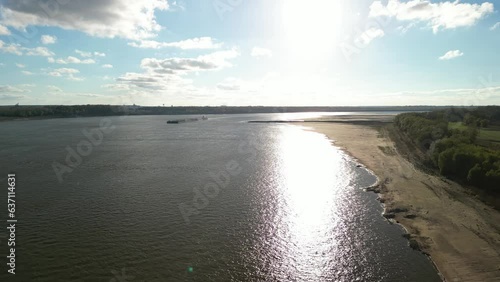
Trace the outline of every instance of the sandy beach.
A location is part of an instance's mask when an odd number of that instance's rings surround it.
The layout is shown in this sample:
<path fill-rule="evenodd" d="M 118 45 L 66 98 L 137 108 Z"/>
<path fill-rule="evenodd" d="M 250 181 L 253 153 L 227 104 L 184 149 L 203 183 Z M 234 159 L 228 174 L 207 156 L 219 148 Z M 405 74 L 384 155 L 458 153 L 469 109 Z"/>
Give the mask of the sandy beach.
<path fill-rule="evenodd" d="M 417 243 L 419 248 L 430 256 L 445 281 L 500 281 L 500 213 L 477 199 L 456 183 L 438 176 L 429 175 L 417 169 L 396 150 L 395 145 L 388 136 L 388 131 L 369 124 L 371 120 L 376 123 L 388 121 L 386 116 L 382 121 L 372 116 L 358 117 L 344 117 L 333 122 L 328 121 L 299 123 L 315 131 L 325 134 L 335 145 L 343 149 L 376 174 L 379 179 L 379 186 L 374 190 L 379 190 L 381 202 L 385 204 L 386 216 L 403 225 L 409 233 L 413 246 Z"/>

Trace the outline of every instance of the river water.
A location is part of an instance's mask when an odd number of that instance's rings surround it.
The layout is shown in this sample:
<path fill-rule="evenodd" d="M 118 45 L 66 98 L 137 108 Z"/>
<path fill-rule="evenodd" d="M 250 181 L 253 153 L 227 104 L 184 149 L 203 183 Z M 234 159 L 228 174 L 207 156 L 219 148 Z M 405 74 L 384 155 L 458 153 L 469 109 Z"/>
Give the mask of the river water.
<path fill-rule="evenodd" d="M 377 179 L 335 146 L 323 135 L 289 124 L 254 124 L 246 121 L 310 117 L 315 114 L 256 114 L 248 115 L 210 116 L 209 120 L 182 124 L 166 124 L 167 116 L 102 117 L 1 122 L 0 154 L 1 180 L 5 184 L 7 173 L 16 172 L 16 276 L 6 275 L 7 231 L 0 236 L 3 269 L 0 275 L 0 281 L 334 281 L 441 281 L 432 263 L 422 254 L 410 248 L 401 228 L 388 222 L 381 216 L 382 208 L 375 195 L 361 189 L 374 183 Z"/>

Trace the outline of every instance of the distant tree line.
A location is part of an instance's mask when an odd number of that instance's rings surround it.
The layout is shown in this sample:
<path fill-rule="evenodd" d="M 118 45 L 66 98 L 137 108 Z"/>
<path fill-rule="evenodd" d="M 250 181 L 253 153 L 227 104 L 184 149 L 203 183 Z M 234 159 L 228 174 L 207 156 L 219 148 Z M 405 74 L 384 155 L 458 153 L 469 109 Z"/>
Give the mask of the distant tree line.
<path fill-rule="evenodd" d="M 409 137 L 420 150 L 425 153 L 426 159 L 424 163 L 430 166 L 437 168 L 442 175 L 463 181 L 489 192 L 500 193 L 500 151 L 487 146 L 477 145 L 478 129 L 500 124 L 500 106 L 489 106 L 472 109 L 454 108 L 424 113 L 406 113 L 398 115 L 395 119 L 395 127 Z M 465 128 L 455 129 L 449 129 L 449 122 L 461 122 Z"/>
<path fill-rule="evenodd" d="M 75 106 L 24 106 L 0 107 L 0 116 L 9 117 L 18 117 L 22 118 L 35 117 L 76 117 L 99 116 L 107 116 L 121 114 L 121 112 L 118 112 L 109 105 L 77 105 Z"/>
<path fill-rule="evenodd" d="M 50 105 L 46 106 L 0 106 L 0 116 L 7 117 L 18 117 L 22 118 L 35 117 L 75 117 L 98 116 L 121 115 L 194 115 L 217 114 L 237 114 L 260 113 L 315 112 L 351 112 L 374 111 L 427 111 L 444 107 L 424 106 L 402 106 L 380 107 L 278 107 L 256 106 L 217 106 L 195 107 L 175 107 L 173 106 L 143 107 L 138 106 L 92 105 L 59 106 Z"/>

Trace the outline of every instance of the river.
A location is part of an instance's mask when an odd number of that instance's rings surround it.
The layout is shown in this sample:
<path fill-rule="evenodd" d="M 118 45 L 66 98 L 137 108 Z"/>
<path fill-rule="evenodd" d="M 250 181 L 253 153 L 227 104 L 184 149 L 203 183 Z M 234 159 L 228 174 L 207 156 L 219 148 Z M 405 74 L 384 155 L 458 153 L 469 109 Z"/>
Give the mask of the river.
<path fill-rule="evenodd" d="M 178 124 L 166 124 L 166 120 L 178 117 L 152 116 L 75 118 L 0 122 L 0 160 L 3 184 L 9 172 L 16 173 L 16 275 L 14 280 L 2 270 L 0 281 L 441 281 L 430 260 L 424 255 L 410 248 L 401 227 L 390 223 L 381 216 L 382 208 L 375 195 L 361 189 L 374 183 L 376 178 L 330 142 L 325 136 L 295 125 L 246 123 L 250 120 L 284 119 L 310 117 L 316 114 L 255 114 L 243 115 L 209 116 L 209 120 Z M 0 239 L 4 268 L 7 249 L 7 232 Z"/>

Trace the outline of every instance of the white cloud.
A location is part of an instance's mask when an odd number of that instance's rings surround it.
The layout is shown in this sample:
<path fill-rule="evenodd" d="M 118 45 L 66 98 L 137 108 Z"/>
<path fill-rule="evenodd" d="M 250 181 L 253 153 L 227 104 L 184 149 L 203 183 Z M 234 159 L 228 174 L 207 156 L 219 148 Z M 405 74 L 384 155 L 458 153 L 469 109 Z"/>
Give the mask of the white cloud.
<path fill-rule="evenodd" d="M 156 11 L 168 10 L 169 6 L 167 0 L 134 1 L 122 0 L 102 0 L 41 2 L 38 0 L 24 0 L 22 1 L 9 1 L 3 2 L 0 8 L 1 21 L 3 25 L 9 26 L 19 29 L 23 29 L 30 25 L 39 26 L 54 26 L 69 30 L 79 30 L 92 36 L 108 38 L 113 38 L 118 37 L 135 40 L 150 38 L 154 37 L 163 28 L 156 22 L 155 15 Z"/>
<path fill-rule="evenodd" d="M 60 88 L 56 86 L 52 85 L 48 85 L 47 88 L 50 90 L 48 91 L 55 92 L 62 92 L 64 91 Z"/>
<path fill-rule="evenodd" d="M 113 91 L 130 90 L 131 88 L 132 87 L 128 84 L 107 84 L 100 86 L 103 88 L 109 89 Z"/>
<path fill-rule="evenodd" d="M 0 35 L 9 35 L 11 34 L 7 27 L 4 26 L 0 24 Z"/>
<path fill-rule="evenodd" d="M 2 51 L 4 53 L 9 53 L 17 55 L 22 55 L 22 50 L 21 52 L 22 47 L 18 44 L 5 44 L 1 39 L 0 42 L 0 51 Z"/>
<path fill-rule="evenodd" d="M 29 49 L 31 48 L 23 48 L 23 50 L 26 50 L 26 55 L 31 56 L 41 56 L 50 57 L 55 55 L 55 54 L 45 47 L 36 47 L 36 48 Z"/>
<path fill-rule="evenodd" d="M 259 47 L 254 47 L 251 52 L 251 56 L 256 57 L 272 57 L 272 51 L 268 49 Z"/>
<path fill-rule="evenodd" d="M 455 28 L 475 25 L 477 21 L 494 12 L 494 4 L 487 2 L 480 4 L 461 3 L 458 1 L 450 2 L 450 1 L 435 3 L 424 0 L 413 0 L 406 2 L 402 2 L 399 0 L 389 0 L 386 6 L 382 2 L 378 0 L 371 3 L 369 17 L 381 17 L 379 16 L 393 17 L 401 21 L 407 21 L 426 22 L 432 28 L 435 33 L 442 29 L 455 29 Z"/>
<path fill-rule="evenodd" d="M 394 104 L 390 101 L 400 101 L 402 100 L 409 105 L 420 105 L 424 104 L 439 105 L 455 105 L 459 106 L 482 105 L 491 105 L 500 103 L 500 86 L 495 86 L 491 87 L 466 88 L 460 89 L 446 89 L 422 91 L 404 91 L 389 93 L 370 95 L 380 101 L 387 101 L 387 104 Z"/>
<path fill-rule="evenodd" d="M 79 70 L 72 68 L 57 68 L 59 69 L 50 70 L 48 73 L 49 76 L 58 77 L 63 77 L 69 80 L 78 81 L 82 81 L 83 79 L 84 78 L 75 77 L 76 74 L 80 73 Z"/>
<path fill-rule="evenodd" d="M 19 68 L 25 68 L 25 65 L 24 64 L 16 63 L 15 65 Z"/>
<path fill-rule="evenodd" d="M 104 95 L 92 93 L 79 93 L 75 95 L 84 97 L 97 98 L 107 97 Z"/>
<path fill-rule="evenodd" d="M 45 47 L 43 47 L 27 48 L 15 43 L 9 44 L 7 44 L 1 40 L 0 41 L 0 50 L 4 53 L 9 53 L 14 54 L 20 56 L 24 54 L 30 56 L 45 56 L 49 57 L 54 55 L 55 54 Z"/>
<path fill-rule="evenodd" d="M 45 45 L 52 44 L 56 43 L 57 39 L 57 37 L 56 36 L 46 35 L 42 35 L 41 38 L 42 45 L 43 44 Z"/>
<path fill-rule="evenodd" d="M 168 47 L 179 48 L 184 50 L 197 49 L 217 49 L 222 47 L 222 43 L 215 43 L 211 37 L 201 37 L 197 38 L 193 38 L 176 42 L 160 42 L 152 40 L 142 40 L 138 42 L 132 42 L 128 43 L 128 45 L 139 48 L 158 49 Z"/>
<path fill-rule="evenodd" d="M 29 88 L 35 86 L 31 84 L 19 84 L 17 85 L 0 85 L 0 100 L 5 101 L 14 101 L 14 103 L 18 102 L 17 100 L 26 98 L 27 96 L 22 94 L 33 92 Z"/>
<path fill-rule="evenodd" d="M 464 55 L 464 53 L 459 50 L 453 50 L 446 52 L 443 56 L 439 57 L 439 60 L 449 60 L 460 57 Z"/>
<path fill-rule="evenodd" d="M 47 58 L 50 63 L 64 64 L 95 64 L 96 62 L 95 60 L 91 59 L 86 59 L 82 60 L 78 58 L 72 56 L 68 56 L 66 59 L 62 58 L 58 59 L 51 58 Z"/>
<path fill-rule="evenodd" d="M 82 51 L 77 49 L 76 48 L 75 53 L 79 54 L 80 56 L 88 59 L 80 59 L 76 57 L 72 56 L 68 56 L 67 58 L 53 59 L 55 58 L 48 58 L 48 62 L 50 63 L 67 64 L 95 64 L 96 60 L 91 57 L 103 57 L 107 55 L 104 53 L 96 52 L 92 52 Z"/>
<path fill-rule="evenodd" d="M 495 30 L 500 27 L 500 22 L 497 22 L 497 23 L 493 25 L 493 26 L 489 29 L 493 31 L 494 30 Z"/>
<path fill-rule="evenodd" d="M 240 86 L 235 84 L 233 84 L 219 83 L 218 85 L 217 83 L 217 88 L 226 91 L 235 91 L 240 90 Z"/>
<path fill-rule="evenodd" d="M 17 86 L 25 88 L 35 87 L 37 85 L 33 84 L 20 84 Z M 29 89 L 28 92 L 31 92 Z"/>
<path fill-rule="evenodd" d="M 29 89 L 25 89 L 26 87 L 22 85 L 15 86 L 7 85 L 0 85 L 0 93 L 23 93 L 30 92 L 30 90 Z"/>
<path fill-rule="evenodd" d="M 237 91 L 241 89 L 241 84 L 242 84 L 240 80 L 235 78 L 226 78 L 223 82 L 219 83 L 216 87 L 221 90 L 226 91 Z"/>
<path fill-rule="evenodd" d="M 113 68 L 113 65 L 109 64 L 105 64 L 101 66 L 104 68 Z"/>
<path fill-rule="evenodd" d="M 29 71 L 21 71 L 21 73 L 23 73 L 25 75 L 34 75 L 34 73 Z"/>
<path fill-rule="evenodd" d="M 92 57 L 92 52 L 87 52 L 76 49 L 75 52 L 76 53 L 80 55 L 82 57 Z"/>
<path fill-rule="evenodd" d="M 32 90 L 28 89 L 34 85 L 26 84 L 21 84 L 19 85 L 14 85 L 16 86 L 8 85 L 0 85 L 0 100 L 4 100 L 7 101 L 11 100 L 12 101 L 26 98 L 26 96 L 22 94 L 24 93 L 28 93 Z"/>
<path fill-rule="evenodd" d="M 232 49 L 230 50 L 220 51 L 212 53 L 207 55 L 199 56 L 197 59 L 200 61 L 205 62 L 209 62 L 215 64 L 217 67 L 214 69 L 218 69 L 226 67 L 230 67 L 233 65 L 227 60 L 233 59 L 239 56 L 240 54 L 236 49 Z"/>
<path fill-rule="evenodd" d="M 25 95 L 13 94 L 0 94 L 0 100 L 15 100 L 22 99 L 26 97 Z"/>
<path fill-rule="evenodd" d="M 66 77 L 67 80 L 76 81 L 83 81 L 84 79 L 85 78 L 78 77 L 72 76 L 74 75 L 70 75 Z"/>
<path fill-rule="evenodd" d="M 79 71 L 75 69 L 63 68 L 58 68 L 60 69 L 56 69 L 50 72 L 49 73 L 50 76 L 59 77 L 63 76 L 63 74 L 74 74 L 79 73 Z"/>
<path fill-rule="evenodd" d="M 76 53 L 80 55 L 80 56 L 86 58 L 93 57 L 105 57 L 106 55 L 105 53 L 97 52 L 91 52 L 83 51 L 76 49 L 75 52 Z"/>
<path fill-rule="evenodd" d="M 235 49 L 230 50 L 220 51 L 194 58 L 170 58 L 166 59 L 146 58 L 141 61 L 141 68 L 145 71 L 141 73 L 126 73 L 117 79 L 118 85 L 127 85 L 131 87 L 137 87 L 142 89 L 146 89 L 150 91 L 159 90 L 171 90 L 173 93 L 179 91 L 193 92 L 198 91 L 192 84 L 191 80 L 185 79 L 183 76 L 189 73 L 193 73 L 203 71 L 211 71 L 233 66 L 229 61 L 239 56 L 239 52 Z"/>
<path fill-rule="evenodd" d="M 239 56 L 239 52 L 233 49 L 233 50 L 215 52 L 207 55 L 200 56 L 196 58 L 170 58 L 166 59 L 146 58 L 141 61 L 141 67 L 155 73 L 164 74 L 183 74 L 187 72 L 219 69 L 231 66 L 228 60 Z"/>

